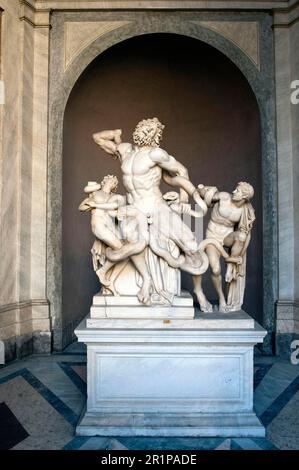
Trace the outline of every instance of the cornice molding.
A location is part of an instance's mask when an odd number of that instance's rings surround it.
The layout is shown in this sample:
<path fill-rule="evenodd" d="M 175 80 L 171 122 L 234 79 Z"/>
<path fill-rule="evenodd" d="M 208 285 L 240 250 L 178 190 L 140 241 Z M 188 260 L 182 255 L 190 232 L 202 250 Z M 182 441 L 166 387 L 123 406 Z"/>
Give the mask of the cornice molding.
<path fill-rule="evenodd" d="M 279 307 L 290 307 L 299 308 L 299 300 L 278 300 L 276 304 L 278 308 Z"/>
<path fill-rule="evenodd" d="M 46 299 L 31 299 L 29 300 L 23 301 L 2 305 L 0 307 L 0 314 L 4 312 L 15 310 L 19 310 L 24 308 L 38 306 L 49 306 L 49 301 Z"/>
<path fill-rule="evenodd" d="M 41 9 L 37 10 L 32 3 L 27 0 L 19 0 L 20 6 L 20 10 L 19 17 L 20 21 L 24 21 L 34 28 L 46 28 L 50 29 L 51 27 L 50 21 L 51 9 Z"/>
<path fill-rule="evenodd" d="M 227 11 L 232 10 L 236 11 L 249 10 L 259 11 L 260 10 L 284 10 L 288 11 L 294 8 L 294 2 L 291 0 L 263 0 L 259 1 L 241 0 L 237 1 L 231 0 L 178 0 L 130 0 L 126 1 L 122 0 L 67 0 L 35 0 L 35 5 L 36 9 L 49 8 L 54 10 L 67 11 L 108 10 L 122 10 L 120 11 L 132 10 L 196 10 L 200 11 L 215 10 Z"/>
<path fill-rule="evenodd" d="M 24 6 L 30 9 L 35 12 L 36 11 L 35 6 L 35 0 L 33 0 L 33 3 L 29 2 L 31 1 L 25 0 L 19 0 L 20 6 Z"/>
<path fill-rule="evenodd" d="M 274 11 L 273 22 L 273 28 L 289 28 L 291 27 L 299 21 L 299 0 L 293 4 L 291 8 L 284 10 L 280 10 Z"/>
<path fill-rule="evenodd" d="M 278 12 L 289 13 L 291 12 L 299 6 L 299 0 L 291 0 L 288 2 L 288 6 L 285 8 L 277 8 L 276 11 Z"/>

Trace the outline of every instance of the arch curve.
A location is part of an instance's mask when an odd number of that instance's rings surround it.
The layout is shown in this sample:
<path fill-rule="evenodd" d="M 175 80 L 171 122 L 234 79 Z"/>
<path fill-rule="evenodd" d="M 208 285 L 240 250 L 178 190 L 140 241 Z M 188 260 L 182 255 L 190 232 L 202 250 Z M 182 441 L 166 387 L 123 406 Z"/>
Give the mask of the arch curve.
<path fill-rule="evenodd" d="M 149 34 L 162 33 L 166 33 L 184 36 L 199 40 L 213 47 L 223 54 L 238 67 L 247 80 L 253 91 L 259 103 L 260 99 L 259 88 L 260 76 L 259 71 L 247 55 L 233 42 L 217 32 L 190 21 L 169 23 L 161 22 L 155 20 L 145 25 L 136 21 L 108 32 L 98 37 L 84 48 L 74 59 L 65 71 L 63 78 L 65 95 L 64 98 L 64 107 L 65 107 L 69 96 L 76 82 L 87 67 L 101 54 L 106 50 L 121 42 L 131 38 Z"/>
<path fill-rule="evenodd" d="M 64 113 L 69 96 L 78 79 L 91 62 L 102 53 L 114 45 L 131 38 L 147 34 L 166 33 L 184 36 L 199 40 L 213 47 L 225 55 L 242 73 L 251 87 L 258 103 L 260 111 L 262 134 L 263 198 L 264 257 L 268 260 L 264 267 L 263 275 L 264 293 L 264 325 L 272 334 L 275 324 L 275 311 L 274 307 L 277 294 L 277 207 L 276 203 L 277 193 L 277 171 L 275 137 L 275 114 L 273 64 L 265 61 L 266 56 L 273 53 L 272 39 L 269 18 L 262 19 L 263 41 L 261 45 L 261 71 L 257 68 L 245 53 L 231 41 L 216 32 L 187 20 L 183 21 L 172 15 L 155 15 L 145 12 L 143 17 L 137 15 L 135 20 L 119 29 L 109 32 L 95 40 L 80 52 L 68 68 L 64 71 L 63 42 L 63 21 L 59 20 L 53 29 L 50 66 L 48 162 L 47 270 L 47 296 L 51 305 L 51 313 L 54 337 L 54 349 L 60 350 L 65 344 L 62 323 L 62 267 L 61 263 L 62 243 L 62 159 L 63 125 Z M 267 352 L 271 352 L 271 334 L 264 344 Z"/>

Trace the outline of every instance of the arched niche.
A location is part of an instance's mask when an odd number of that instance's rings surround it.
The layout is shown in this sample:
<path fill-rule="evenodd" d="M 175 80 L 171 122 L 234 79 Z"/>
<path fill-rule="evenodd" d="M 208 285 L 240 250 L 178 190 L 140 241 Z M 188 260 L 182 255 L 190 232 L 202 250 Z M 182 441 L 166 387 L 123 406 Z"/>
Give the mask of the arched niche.
<path fill-rule="evenodd" d="M 262 249 L 253 255 L 262 253 L 266 261 L 271 254 L 271 263 L 260 265 L 258 277 L 259 287 L 258 300 L 263 305 L 256 316 L 270 331 L 273 325 L 276 268 L 274 251 L 276 233 L 275 220 L 267 215 L 270 207 L 272 215 L 276 213 L 274 201 L 276 192 L 275 171 L 275 149 L 271 140 L 271 134 L 273 130 L 272 122 L 268 119 L 273 111 L 271 102 L 267 98 L 267 91 L 264 86 L 265 74 L 260 72 L 248 58 L 234 45 L 229 41 L 223 38 L 219 39 L 218 34 L 193 25 L 182 28 L 181 24 L 170 27 L 156 25 L 149 28 L 149 33 L 175 33 L 177 38 L 185 36 L 198 40 L 213 47 L 229 58 L 229 64 L 234 63 L 240 77 L 242 76 L 259 108 L 261 146 L 259 168 L 261 179 L 260 183 L 262 198 L 258 203 L 260 214 L 259 223 L 263 225 L 263 242 L 261 238 L 261 225 L 259 229 L 259 242 Z M 48 238 L 48 290 L 52 308 L 54 336 L 54 342 L 57 348 L 68 341 L 68 330 L 72 330 L 78 319 L 63 321 L 62 304 L 62 264 L 61 259 L 63 242 L 62 235 L 62 174 L 63 122 L 66 104 L 72 90 L 76 90 L 84 76 L 89 73 L 89 67 L 98 56 L 112 46 L 121 43 L 126 39 L 133 37 L 142 39 L 142 35 L 131 25 L 116 33 L 112 32 L 94 42 L 81 52 L 66 71 L 61 70 L 56 77 L 55 93 L 50 93 L 50 113 L 49 179 L 50 195 L 49 201 Z M 175 150 L 175 146 L 171 144 L 169 150 L 182 160 Z M 168 125 L 168 132 L 176 133 L 174 126 Z M 115 125 L 120 126 L 117 110 L 115 116 Z M 52 75 L 59 61 L 52 63 Z M 265 168 L 269 162 L 271 170 Z M 265 244 L 265 232 L 268 240 Z M 167 149 L 167 137 L 165 137 L 166 147 Z M 190 167 L 190 162 L 184 162 Z"/>

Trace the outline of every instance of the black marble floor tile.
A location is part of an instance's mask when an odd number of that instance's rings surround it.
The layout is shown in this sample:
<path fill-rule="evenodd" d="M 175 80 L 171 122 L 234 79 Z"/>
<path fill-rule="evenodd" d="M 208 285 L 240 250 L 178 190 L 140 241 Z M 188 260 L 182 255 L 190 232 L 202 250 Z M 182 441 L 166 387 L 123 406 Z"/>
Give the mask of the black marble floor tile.
<path fill-rule="evenodd" d="M 10 449 L 29 436 L 27 432 L 12 412 L 4 402 L 0 404 L 0 450 L 6 450 Z"/>

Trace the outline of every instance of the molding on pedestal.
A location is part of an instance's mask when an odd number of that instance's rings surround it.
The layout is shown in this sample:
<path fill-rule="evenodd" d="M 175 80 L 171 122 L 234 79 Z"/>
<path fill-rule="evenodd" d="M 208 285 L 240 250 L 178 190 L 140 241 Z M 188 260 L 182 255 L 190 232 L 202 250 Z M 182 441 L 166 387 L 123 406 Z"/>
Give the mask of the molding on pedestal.
<path fill-rule="evenodd" d="M 172 321 L 167 323 L 150 320 L 120 320 L 99 320 L 99 327 L 88 328 L 86 320 L 81 323 L 75 332 L 80 342 L 87 343 L 87 385 L 88 389 L 87 408 L 76 430 L 78 435 L 161 436 L 265 436 L 265 430 L 253 410 L 253 346 L 262 342 L 267 332 L 255 322 L 250 328 L 247 324 L 245 329 L 233 325 L 234 319 L 229 317 L 218 327 L 218 319 L 211 314 L 208 319 L 204 314 L 201 319 L 182 321 L 180 329 Z M 244 313 L 235 316 L 245 322 L 251 318 Z M 104 329 L 100 322 L 108 322 Z M 213 329 L 211 322 L 216 323 Z"/>
<path fill-rule="evenodd" d="M 124 296 L 111 296 L 98 294 L 93 297 L 93 303 L 90 310 L 90 316 L 92 320 L 98 319 L 99 322 L 104 319 L 130 319 L 134 318 L 137 322 L 141 319 L 148 319 L 152 320 L 157 319 L 173 320 L 182 319 L 194 319 L 194 311 L 193 298 L 190 293 L 184 291 L 179 295 L 175 296 L 171 304 L 161 305 L 161 298 L 158 296 L 156 305 L 154 304 L 145 308 L 139 301 L 137 296 L 130 295 Z"/>
<path fill-rule="evenodd" d="M 153 436 L 168 437 L 265 437 L 265 430 L 254 412 L 229 414 L 230 413 L 192 413 L 188 414 L 158 413 L 131 414 L 125 413 L 116 413 L 112 415 L 107 413 L 102 413 L 100 417 L 97 413 L 90 412 L 86 412 L 79 421 L 76 430 L 76 434 L 80 436 L 142 436 L 149 437 Z"/>

